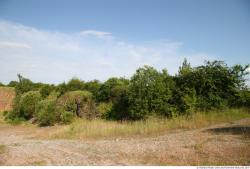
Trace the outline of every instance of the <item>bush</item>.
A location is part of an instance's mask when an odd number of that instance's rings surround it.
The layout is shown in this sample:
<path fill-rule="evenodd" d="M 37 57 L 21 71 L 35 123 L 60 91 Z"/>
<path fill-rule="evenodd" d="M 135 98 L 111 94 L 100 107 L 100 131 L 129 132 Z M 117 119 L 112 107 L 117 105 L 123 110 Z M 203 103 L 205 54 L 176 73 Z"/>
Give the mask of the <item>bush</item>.
<path fill-rule="evenodd" d="M 111 102 L 105 103 L 107 102 L 102 102 L 100 103 L 99 103 L 96 109 L 98 116 L 99 117 L 104 118 L 108 118 L 110 113 L 112 110 L 113 104 Z"/>
<path fill-rule="evenodd" d="M 29 91 L 31 91 L 35 88 L 32 86 L 34 86 L 33 82 L 30 80 L 21 76 L 22 75 L 18 74 L 19 81 L 16 85 L 15 87 L 16 95 L 21 95 Z"/>
<path fill-rule="evenodd" d="M 65 111 L 73 113 L 73 115 L 77 116 L 78 117 L 82 117 L 91 118 L 96 117 L 96 114 L 94 101 L 93 97 L 91 93 L 87 91 L 72 91 L 66 93 L 59 98 L 57 102 L 57 106 L 59 111 Z"/>
<path fill-rule="evenodd" d="M 35 112 L 35 108 L 37 104 L 41 99 L 41 96 L 39 92 L 37 91 L 30 91 L 24 94 L 20 97 L 19 105 L 18 106 L 16 111 L 18 111 L 18 117 L 23 117 L 24 119 L 28 119 L 32 118 Z"/>
<path fill-rule="evenodd" d="M 132 76 L 129 88 L 128 100 L 130 117 L 134 119 L 140 119 L 145 118 L 154 114 L 154 115 L 158 114 L 159 115 L 167 115 L 166 108 L 171 97 L 171 87 L 172 83 L 173 83 L 171 78 L 168 74 L 167 71 L 163 70 L 163 72 L 159 72 L 155 69 L 152 67 L 148 66 L 144 66 L 144 67 L 138 69 L 134 75 Z"/>
<path fill-rule="evenodd" d="M 36 109 L 35 115 L 37 122 L 40 124 L 38 125 L 45 126 L 54 125 L 58 120 L 59 122 L 59 115 L 57 115 L 55 109 L 56 111 L 56 100 L 52 99 L 46 99 L 41 101 L 37 104 Z"/>
<path fill-rule="evenodd" d="M 190 114 L 195 110 L 196 106 L 196 102 L 197 98 L 196 99 L 195 91 L 194 89 L 186 88 L 178 89 L 178 88 L 174 90 L 172 100 L 172 104 L 176 111 L 172 113 L 174 113 L 176 115 Z"/>
<path fill-rule="evenodd" d="M 121 86 L 117 86 L 112 89 L 113 95 L 113 102 L 112 110 L 108 112 L 107 117 L 108 119 L 123 120 L 127 120 L 131 118 L 131 116 L 128 110 L 129 105 L 128 100 L 128 86 L 126 85 L 119 85 Z"/>
<path fill-rule="evenodd" d="M 73 120 L 74 116 L 72 112 L 64 111 L 63 111 L 60 116 L 60 119 L 62 123 L 67 124 L 71 123 Z"/>
<path fill-rule="evenodd" d="M 40 89 L 40 93 L 43 98 L 45 98 L 50 95 L 50 93 L 56 88 L 52 85 L 44 84 Z"/>

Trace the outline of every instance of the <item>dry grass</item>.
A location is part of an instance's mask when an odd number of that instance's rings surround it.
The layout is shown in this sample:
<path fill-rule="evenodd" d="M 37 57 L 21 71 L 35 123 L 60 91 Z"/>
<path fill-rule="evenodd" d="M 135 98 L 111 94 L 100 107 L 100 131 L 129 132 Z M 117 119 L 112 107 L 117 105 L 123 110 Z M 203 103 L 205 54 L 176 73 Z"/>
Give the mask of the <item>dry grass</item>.
<path fill-rule="evenodd" d="M 135 158 L 139 158 L 141 162 L 141 163 L 146 164 L 157 165 L 168 166 L 166 165 L 181 166 L 191 166 L 189 165 L 196 166 L 228 166 L 249 165 L 250 163 L 249 158 L 250 156 L 249 145 L 243 145 L 242 147 L 232 148 L 228 147 L 224 147 L 220 149 L 224 153 L 220 153 L 219 150 L 215 151 L 212 151 L 206 148 L 200 148 L 197 150 L 193 151 L 189 151 L 189 153 L 182 154 L 178 152 L 172 155 L 169 155 L 169 152 L 154 153 L 154 152 L 142 154 L 140 154 L 140 156 L 133 157 Z"/>
<path fill-rule="evenodd" d="M 3 154 L 6 150 L 6 146 L 4 145 L 0 145 L 0 154 Z"/>
<path fill-rule="evenodd" d="M 143 121 L 129 122 L 120 122 L 101 120 L 92 120 L 92 121 L 81 119 L 76 119 L 72 124 L 60 127 L 58 127 L 50 134 L 50 138 L 78 139 L 91 139 L 119 137 L 138 136 L 153 136 L 159 135 L 167 131 L 177 129 L 193 129 L 200 128 L 224 122 L 229 122 L 241 119 L 250 117 L 250 113 L 248 109 L 227 109 L 229 110 L 218 112 L 214 111 L 214 112 L 205 113 L 197 112 L 193 116 L 189 117 L 180 117 L 172 119 L 167 119 L 151 118 Z"/>
<path fill-rule="evenodd" d="M 44 161 L 35 161 L 27 165 L 30 166 L 45 166 L 46 164 L 46 162 Z"/>

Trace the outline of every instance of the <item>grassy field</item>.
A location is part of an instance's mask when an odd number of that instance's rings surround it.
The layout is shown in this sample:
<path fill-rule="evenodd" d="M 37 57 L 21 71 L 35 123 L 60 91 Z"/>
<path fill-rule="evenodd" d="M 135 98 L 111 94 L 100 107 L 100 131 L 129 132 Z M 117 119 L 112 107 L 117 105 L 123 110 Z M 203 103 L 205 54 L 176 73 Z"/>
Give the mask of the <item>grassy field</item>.
<path fill-rule="evenodd" d="M 50 133 L 50 138 L 78 139 L 90 139 L 107 138 L 118 137 L 141 136 L 146 136 L 159 135 L 163 133 L 171 130 L 182 129 L 195 129 L 204 127 L 220 123 L 233 121 L 245 118 L 250 118 L 250 109 L 229 109 L 222 111 L 215 111 L 207 113 L 198 112 L 192 116 L 188 117 L 179 117 L 172 119 L 163 119 L 151 118 L 146 120 L 133 122 L 121 122 L 101 120 L 92 120 L 76 119 L 72 124 L 60 127 L 58 127 Z"/>

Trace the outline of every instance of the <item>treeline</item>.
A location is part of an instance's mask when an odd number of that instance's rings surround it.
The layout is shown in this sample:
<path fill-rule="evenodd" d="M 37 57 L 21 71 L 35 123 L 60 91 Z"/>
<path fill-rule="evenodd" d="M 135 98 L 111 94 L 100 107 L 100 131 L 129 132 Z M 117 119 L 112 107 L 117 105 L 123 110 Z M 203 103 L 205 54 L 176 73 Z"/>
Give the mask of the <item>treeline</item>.
<path fill-rule="evenodd" d="M 221 109 L 229 107 L 250 107 L 250 92 L 245 83 L 245 77 L 248 73 L 247 70 L 249 66 L 235 65 L 229 68 L 223 61 L 207 61 L 204 65 L 192 68 L 185 58 L 183 63 L 179 68 L 178 74 L 173 76 L 169 75 L 166 69 L 158 71 L 152 67 L 146 66 L 137 69 L 134 75 L 129 79 L 112 77 L 103 83 L 97 80 L 86 82 L 76 78 L 71 79 L 69 82 L 57 85 L 53 85 L 40 83 L 34 83 L 28 79 L 18 75 L 19 80 L 10 82 L 8 86 L 15 87 L 16 95 L 13 106 L 13 110 L 9 112 L 5 112 L 6 119 L 11 121 L 20 120 L 31 120 L 42 125 L 52 125 L 56 123 L 70 123 L 74 117 L 89 118 L 87 119 L 100 118 L 116 120 L 133 120 L 144 119 L 150 116 L 158 116 L 170 118 L 182 115 L 189 115 L 196 111 L 208 111 L 212 109 Z"/>

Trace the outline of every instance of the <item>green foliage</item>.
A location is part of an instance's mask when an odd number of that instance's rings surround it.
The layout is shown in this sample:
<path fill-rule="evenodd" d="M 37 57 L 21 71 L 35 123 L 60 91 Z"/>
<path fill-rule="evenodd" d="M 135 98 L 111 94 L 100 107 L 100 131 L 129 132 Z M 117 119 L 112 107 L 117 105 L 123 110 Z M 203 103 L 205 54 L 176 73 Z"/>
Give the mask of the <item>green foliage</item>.
<path fill-rule="evenodd" d="M 202 110 L 208 111 L 212 109 L 221 109 L 229 107 L 250 107 L 250 91 L 248 87 L 247 89 L 245 76 L 248 74 L 247 70 L 250 66 L 235 65 L 230 67 L 221 61 L 208 61 L 203 65 L 196 67 L 192 67 L 185 58 L 179 69 L 178 74 L 174 76 L 170 76 L 165 68 L 161 72 L 149 66 L 145 66 L 137 70 L 130 80 L 123 78 L 119 78 L 113 77 L 102 83 L 97 80 L 86 82 L 76 78 L 72 78 L 69 82 L 60 84 L 56 86 L 42 83 L 34 83 L 30 80 L 18 75 L 19 82 L 12 81 L 7 85 L 15 87 L 16 92 L 16 96 L 13 103 L 13 110 L 6 113 L 5 118 L 10 121 L 17 122 L 30 119 L 35 115 L 40 125 L 52 125 L 57 122 L 68 123 L 72 121 L 74 116 L 89 118 L 95 118 L 99 117 L 108 119 L 121 120 L 130 120 L 143 119 L 152 116 L 165 116 L 169 118 L 184 115 L 191 115 L 195 112 Z M 94 106 L 97 105 L 97 110 Z"/>
<path fill-rule="evenodd" d="M 128 109 L 129 105 L 128 100 L 128 85 L 124 84 L 123 85 L 117 86 L 112 89 L 113 97 L 112 95 L 113 99 L 112 100 L 113 106 L 111 111 L 109 111 L 106 117 L 109 119 L 121 120 L 130 119 L 130 115 Z"/>
<path fill-rule="evenodd" d="M 172 116 L 174 116 L 184 114 L 190 114 L 194 111 L 196 107 L 196 103 L 197 99 L 196 97 L 195 90 L 194 89 L 184 88 L 175 88 L 173 92 L 173 96 L 171 100 L 172 105 L 174 106 L 174 110 Z"/>
<path fill-rule="evenodd" d="M 160 114 L 168 115 L 171 114 L 171 109 L 169 103 L 169 101 L 171 97 L 171 88 L 172 80 L 169 76 L 166 71 L 163 71 L 163 73 L 161 73 L 156 70 L 152 67 L 148 66 L 144 66 L 143 68 L 139 68 L 136 72 L 131 79 L 130 85 L 129 88 L 129 109 L 131 118 L 136 119 L 144 118 L 150 115 L 159 113 Z"/>
<path fill-rule="evenodd" d="M 46 99 L 37 103 L 35 111 L 35 117 L 40 126 L 48 126 L 53 125 L 57 122 L 59 121 L 59 116 L 56 112 L 56 100 L 54 99 Z"/>
<path fill-rule="evenodd" d="M 67 86 L 65 82 L 62 83 L 57 86 L 56 87 L 56 92 L 58 92 L 60 96 L 64 94 L 66 91 L 67 93 L 68 88 L 67 90 Z"/>
<path fill-rule="evenodd" d="M 17 81 L 10 81 L 8 85 L 10 87 L 16 87 L 18 83 Z"/>
<path fill-rule="evenodd" d="M 12 121 L 16 120 L 19 121 L 24 119 L 27 120 L 33 117 L 33 116 L 35 112 L 35 107 L 38 102 L 42 99 L 40 93 L 37 91 L 30 91 L 23 94 L 16 95 L 15 100 L 14 98 L 13 110 L 9 111 L 6 115 L 5 118 L 8 120 Z"/>
<path fill-rule="evenodd" d="M 96 110 L 97 113 L 99 118 L 100 117 L 105 119 L 109 118 L 109 115 L 113 108 L 113 104 L 110 102 L 101 102 L 97 105 Z"/>
<path fill-rule="evenodd" d="M 38 102 L 42 99 L 40 93 L 37 91 L 30 91 L 26 93 L 25 93 L 20 97 L 19 106 L 19 116 L 17 117 L 23 117 L 24 119 L 28 119 L 32 118 L 35 112 L 35 108 Z"/>
<path fill-rule="evenodd" d="M 114 100 L 116 93 L 114 93 L 114 89 L 116 86 L 127 85 L 129 84 L 129 80 L 128 80 L 124 78 L 111 78 L 109 79 L 105 82 L 104 83 L 100 88 L 100 93 L 98 99 L 98 101 L 103 101 L 105 102 L 114 101 Z"/>
<path fill-rule="evenodd" d="M 98 80 L 95 80 L 87 82 L 86 81 L 84 89 L 92 93 L 96 101 L 97 100 L 98 102 L 98 99 L 100 91 L 101 86 L 101 82 L 98 81 Z"/>
<path fill-rule="evenodd" d="M 77 78 L 72 78 L 67 84 L 67 91 L 73 91 L 80 90 L 84 90 L 84 86 L 85 86 L 84 82 Z"/>
<path fill-rule="evenodd" d="M 234 103 L 233 106 L 242 107 L 246 107 L 250 108 L 250 89 L 249 91 L 246 87 L 245 89 L 243 89 L 240 91 L 239 92 L 237 96 L 234 100 L 231 100 L 232 103 Z"/>
<path fill-rule="evenodd" d="M 63 124 L 68 124 L 72 122 L 74 117 L 73 113 L 71 112 L 66 111 L 62 111 L 61 116 L 60 114 L 60 119 Z"/>
<path fill-rule="evenodd" d="M 45 84 L 41 86 L 43 87 L 40 88 L 40 93 L 43 98 L 45 98 L 50 95 L 51 92 L 55 90 L 55 89 L 54 85 Z"/>
<path fill-rule="evenodd" d="M 49 85 L 41 83 L 34 83 L 30 80 L 26 78 L 25 78 L 19 74 L 18 73 L 18 77 L 19 81 L 17 82 L 15 81 L 11 81 L 9 85 L 14 86 L 15 88 L 16 95 L 21 95 L 29 91 L 38 91 L 40 90 L 43 97 L 47 97 L 45 95 L 52 90 L 53 86 L 54 85 Z"/>
<path fill-rule="evenodd" d="M 175 77 L 176 85 L 176 90 L 180 90 L 185 95 L 186 92 L 191 99 L 195 94 L 197 98 L 192 100 L 196 101 L 195 107 L 204 110 L 216 109 L 234 105 L 236 103 L 231 101 L 236 99 L 239 94 L 240 90 L 244 87 L 244 77 L 247 73 L 245 72 L 248 66 L 242 67 L 244 66 L 237 65 L 232 67 L 228 67 L 224 62 L 220 61 L 215 61 L 211 62 L 207 61 L 204 65 L 193 68 L 190 67 L 190 64 L 187 64 L 187 61 L 184 61 L 183 66 L 180 68 L 178 76 Z M 180 97 L 176 99 L 183 100 Z M 179 104 L 174 103 L 178 106 Z"/>
<path fill-rule="evenodd" d="M 18 77 L 19 81 L 17 85 L 15 86 L 16 94 L 16 95 L 20 95 L 24 93 L 32 90 L 33 88 L 33 82 L 28 79 L 27 79 L 23 77 L 19 74 L 18 73 Z"/>
<path fill-rule="evenodd" d="M 87 91 L 72 91 L 66 93 L 60 97 L 59 98 L 57 102 L 57 105 L 60 111 L 62 110 L 65 111 L 73 113 L 75 116 L 80 117 L 92 118 L 95 117 L 95 106 L 93 97 L 91 93 Z"/>
<path fill-rule="evenodd" d="M 57 87 L 56 85 L 56 90 L 59 94 L 60 96 L 66 93 L 66 92 L 73 91 L 81 90 L 85 90 L 85 85 L 84 81 L 79 80 L 81 79 L 76 78 L 72 78 L 67 84 L 64 82 L 60 84 Z"/>

